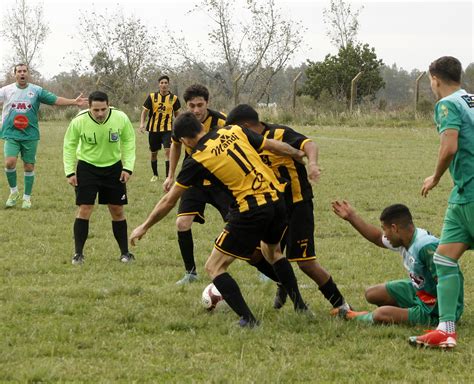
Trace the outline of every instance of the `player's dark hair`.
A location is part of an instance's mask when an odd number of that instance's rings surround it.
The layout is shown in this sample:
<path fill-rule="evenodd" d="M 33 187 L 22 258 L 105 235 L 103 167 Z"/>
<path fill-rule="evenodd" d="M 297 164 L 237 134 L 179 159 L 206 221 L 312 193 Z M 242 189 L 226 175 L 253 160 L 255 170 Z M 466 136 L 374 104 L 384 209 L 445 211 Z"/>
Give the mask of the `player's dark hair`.
<path fill-rule="evenodd" d="M 196 117 L 192 112 L 186 112 L 179 115 L 175 120 L 173 124 L 173 134 L 176 138 L 180 139 L 184 137 L 184 138 L 188 138 L 192 139 L 196 137 L 202 130 L 202 125 Z"/>
<path fill-rule="evenodd" d="M 93 101 L 99 101 L 103 102 L 104 100 L 108 105 L 109 99 L 108 101 L 108 96 L 105 92 L 99 91 L 95 91 L 91 93 L 88 98 L 89 105 L 91 105 Z"/>
<path fill-rule="evenodd" d="M 386 224 L 396 224 L 404 227 L 408 227 L 409 225 L 413 225 L 413 221 L 412 216 L 407 206 L 400 204 L 395 204 L 387 207 L 383 210 L 380 216 L 380 221 Z"/>
<path fill-rule="evenodd" d="M 259 123 L 259 116 L 256 110 L 247 104 L 239 104 L 231 110 L 227 116 L 226 121 L 226 125 L 231 125 L 247 123 Z"/>
<path fill-rule="evenodd" d="M 183 96 L 184 101 L 187 102 L 192 99 L 196 97 L 203 97 L 206 102 L 208 102 L 209 98 L 209 93 L 208 89 L 204 86 L 200 84 L 193 84 L 185 89 Z"/>
<path fill-rule="evenodd" d="M 16 74 L 17 70 L 17 68 L 21 66 L 25 66 L 29 72 L 29 68 L 27 64 L 23 63 L 19 63 L 19 64 L 14 65 L 14 69 L 13 73 Z"/>
<path fill-rule="evenodd" d="M 158 82 L 159 82 L 164 79 L 166 79 L 169 83 L 170 79 L 167 75 L 163 75 L 158 78 Z"/>
<path fill-rule="evenodd" d="M 432 62 L 429 67 L 429 71 L 432 76 L 435 76 L 449 83 L 454 83 L 458 84 L 461 82 L 462 66 L 459 60 L 454 57 L 450 56 L 443 56 Z"/>

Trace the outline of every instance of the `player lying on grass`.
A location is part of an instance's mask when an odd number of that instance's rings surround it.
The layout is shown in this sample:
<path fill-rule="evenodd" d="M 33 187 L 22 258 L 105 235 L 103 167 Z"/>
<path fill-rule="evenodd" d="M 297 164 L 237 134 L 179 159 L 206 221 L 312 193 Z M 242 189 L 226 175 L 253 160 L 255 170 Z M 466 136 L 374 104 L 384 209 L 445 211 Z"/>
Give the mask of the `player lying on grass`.
<path fill-rule="evenodd" d="M 173 187 L 158 203 L 145 221 L 132 232 L 130 239 L 132 245 L 144 236 L 149 229 L 167 215 L 187 189 L 194 185 L 199 185 L 205 179 L 224 190 L 232 199 L 227 222 L 224 229 L 215 241 L 214 247 L 204 267 L 228 305 L 240 316 L 240 326 L 249 327 L 259 324 L 244 299 L 237 283 L 226 270 L 236 258 L 248 260 L 257 246 L 261 245 L 263 253 L 273 268 L 276 275 L 287 291 L 294 304 L 295 310 L 310 313 L 300 294 L 295 275 L 289 262 L 282 254 L 279 248 L 279 243 L 286 229 L 286 222 L 284 201 L 279 198 L 279 194 L 283 192 L 285 185 L 279 182 L 272 171 L 263 163 L 256 151 L 264 149 L 292 156 L 301 161 L 305 153 L 279 141 L 266 138 L 240 126 L 229 126 L 206 133 L 204 127 L 192 112 L 186 112 L 177 117 L 173 129 L 173 135 L 185 145 L 193 149 L 190 155 L 184 160 L 182 168 Z"/>
<path fill-rule="evenodd" d="M 347 201 L 333 201 L 332 208 L 335 214 L 348 222 L 364 237 L 375 245 L 397 252 L 401 255 L 403 264 L 408 273 L 410 278 L 406 279 L 391 281 L 370 287 L 365 291 L 366 301 L 379 307 L 371 312 L 361 312 L 347 311 L 341 315 L 347 319 L 353 319 L 369 323 L 407 323 L 413 325 L 433 325 L 438 323 L 439 319 L 436 290 L 437 282 L 436 266 L 433 261 L 433 256 L 440 240 L 424 229 L 415 227 L 409 209 L 401 204 L 396 204 L 386 207 L 381 214 L 380 218 L 382 229 L 364 221 Z M 457 298 L 456 318 L 458 321 L 463 311 L 463 292 L 462 288 Z"/>
<path fill-rule="evenodd" d="M 278 140 L 305 152 L 308 162 L 307 167 L 289 156 L 284 156 L 267 151 L 261 151 L 259 154 L 262 161 L 270 167 L 278 178 L 288 182 L 285 192 L 285 198 L 288 220 L 288 229 L 285 233 L 286 256 L 290 262 L 296 262 L 299 268 L 316 283 L 320 291 L 333 307 L 334 314 L 338 313 L 341 306 L 349 311 L 350 307 L 345 300 L 331 276 L 316 260 L 314 237 L 313 190 L 310 182 L 316 182 L 319 178 L 321 173 L 318 163 L 318 148 L 312 140 L 286 126 L 260 122 L 258 113 L 248 104 L 240 104 L 231 111 L 226 119 L 227 124 L 236 124 L 249 129 L 268 138 Z M 268 272 L 272 272 L 271 268 L 265 260 L 255 261 L 262 258 L 261 253 L 257 251 L 252 262 L 260 271 L 269 277 L 273 278 Z M 274 302 L 274 308 L 279 309 L 285 304 L 287 295 L 283 286 L 279 283 Z"/>

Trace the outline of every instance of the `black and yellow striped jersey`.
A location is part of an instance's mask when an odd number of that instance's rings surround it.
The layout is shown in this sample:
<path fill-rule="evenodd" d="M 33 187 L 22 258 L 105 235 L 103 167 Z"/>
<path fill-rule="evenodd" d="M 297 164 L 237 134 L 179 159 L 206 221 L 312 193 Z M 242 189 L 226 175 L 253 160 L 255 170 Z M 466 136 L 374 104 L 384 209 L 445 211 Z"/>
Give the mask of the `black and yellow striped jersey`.
<path fill-rule="evenodd" d="M 177 185 L 186 188 L 197 185 L 205 179 L 210 180 L 212 184 L 225 190 L 234 199 L 229 211 L 245 212 L 278 200 L 279 196 L 278 192 L 283 192 L 286 185 L 279 182 L 272 170 L 263 163 L 257 151 L 262 148 L 266 139 L 262 136 L 250 130 L 235 125 L 213 130 L 202 137 L 190 155 L 185 160 L 176 181 Z"/>
<path fill-rule="evenodd" d="M 147 132 L 164 132 L 171 131 L 172 127 L 172 122 L 174 117 L 174 113 L 179 110 L 181 106 L 178 97 L 170 92 L 164 96 L 159 92 L 155 92 L 150 94 L 149 94 L 143 105 L 148 111 L 149 119 L 146 128 Z"/>
<path fill-rule="evenodd" d="M 291 194 L 287 200 L 294 203 L 313 199 L 313 194 L 312 187 L 309 181 L 305 165 L 298 162 L 288 156 L 277 155 L 265 149 L 259 154 L 263 162 L 271 168 L 279 179 L 290 182 L 290 188 L 287 187 L 286 194 Z M 287 143 L 296 149 L 303 150 L 304 145 L 311 140 L 305 136 L 295 131 L 291 128 L 286 126 L 262 123 L 265 127 L 262 133 L 266 138 L 278 140 Z"/>
<path fill-rule="evenodd" d="M 202 124 L 206 133 L 212 130 L 214 130 L 225 126 L 226 115 L 221 112 L 215 111 L 210 109 L 206 109 L 208 113 L 206 119 L 202 123 Z M 192 148 L 185 146 L 185 150 L 187 155 L 191 154 Z M 173 134 L 172 139 L 174 142 L 179 143 L 179 141 Z"/>

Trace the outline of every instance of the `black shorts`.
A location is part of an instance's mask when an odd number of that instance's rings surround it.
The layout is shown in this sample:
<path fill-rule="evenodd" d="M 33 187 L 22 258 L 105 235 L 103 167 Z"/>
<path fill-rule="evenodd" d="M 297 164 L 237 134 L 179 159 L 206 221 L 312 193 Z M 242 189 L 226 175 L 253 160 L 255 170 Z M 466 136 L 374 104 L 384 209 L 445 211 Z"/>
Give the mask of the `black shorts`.
<path fill-rule="evenodd" d="M 256 209 L 242 213 L 230 213 L 228 216 L 228 221 L 224 229 L 215 241 L 215 248 L 225 254 L 234 257 L 245 260 L 250 260 L 255 249 L 260 246 L 260 241 L 270 244 L 278 244 L 281 240 L 285 232 L 287 226 L 285 205 L 282 199 L 275 203 L 270 203 Z"/>
<path fill-rule="evenodd" d="M 316 258 L 315 254 L 314 233 L 314 224 L 313 203 L 311 199 L 307 201 L 303 201 L 289 205 L 287 209 L 288 217 L 288 229 L 282 242 L 286 247 L 286 256 L 289 261 L 299 261 L 312 260 Z"/>
<path fill-rule="evenodd" d="M 205 221 L 204 213 L 206 204 L 209 204 L 215 207 L 221 215 L 223 220 L 225 221 L 232 201 L 232 198 L 221 189 L 213 185 L 206 186 L 202 185 L 200 186 L 192 186 L 185 191 L 181 197 L 178 209 L 178 216 L 184 216 L 195 215 L 193 222 L 194 221 L 204 225 Z"/>
<path fill-rule="evenodd" d="M 76 173 L 78 185 L 75 189 L 76 195 L 76 205 L 94 205 L 97 194 L 99 194 L 99 204 L 125 205 L 128 201 L 126 191 L 126 185 L 120 181 L 122 169 L 122 165 L 121 161 L 107 167 L 97 167 L 83 161 L 79 161 L 77 165 L 77 169 Z"/>
<path fill-rule="evenodd" d="M 149 132 L 148 136 L 149 146 L 150 152 L 156 152 L 160 150 L 162 146 L 166 149 L 169 149 L 171 145 L 171 139 L 172 131 L 167 131 L 165 132 Z"/>

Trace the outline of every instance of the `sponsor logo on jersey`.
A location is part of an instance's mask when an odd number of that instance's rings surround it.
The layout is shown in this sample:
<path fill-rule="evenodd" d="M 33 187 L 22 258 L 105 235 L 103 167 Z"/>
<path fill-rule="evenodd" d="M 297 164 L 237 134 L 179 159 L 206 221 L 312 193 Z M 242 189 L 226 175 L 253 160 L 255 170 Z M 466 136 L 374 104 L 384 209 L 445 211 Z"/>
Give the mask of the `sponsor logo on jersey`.
<path fill-rule="evenodd" d="M 29 91 L 27 94 L 27 95 L 29 98 L 33 98 L 35 95 L 36 94 L 32 91 Z"/>
<path fill-rule="evenodd" d="M 19 101 L 12 103 L 11 107 L 15 110 L 21 112 L 26 111 L 31 109 L 32 107 L 31 103 L 28 101 Z"/>
<path fill-rule="evenodd" d="M 466 94 L 468 95 L 462 95 L 461 97 L 467 104 L 469 108 L 474 108 L 474 95 L 470 94 Z"/>
<path fill-rule="evenodd" d="M 238 140 L 238 136 L 234 133 L 230 134 L 232 135 L 226 135 L 224 134 L 219 137 L 220 142 L 216 147 L 212 148 L 211 153 L 212 151 L 213 155 L 218 156 L 235 141 Z"/>

